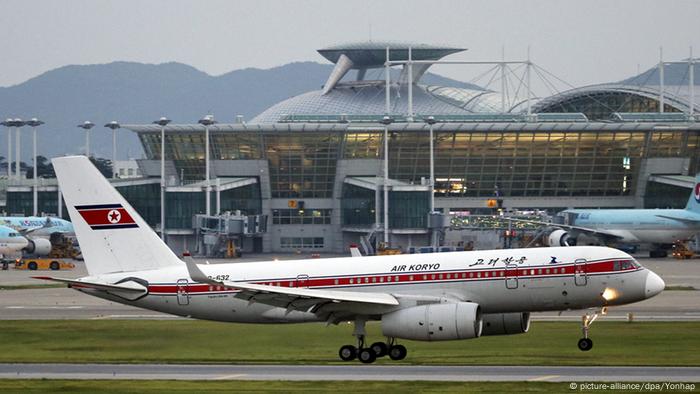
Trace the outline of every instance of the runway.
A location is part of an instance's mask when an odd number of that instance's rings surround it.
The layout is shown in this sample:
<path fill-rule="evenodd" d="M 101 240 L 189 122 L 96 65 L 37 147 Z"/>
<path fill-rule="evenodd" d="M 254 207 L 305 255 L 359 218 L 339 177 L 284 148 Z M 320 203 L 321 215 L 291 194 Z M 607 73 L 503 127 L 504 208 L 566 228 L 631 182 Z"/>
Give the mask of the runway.
<path fill-rule="evenodd" d="M 558 367 L 536 366 L 427 366 L 395 365 L 236 365 L 116 364 L 0 364 L 0 378 L 13 379 L 153 379 L 180 380 L 262 380 L 323 381 L 327 380 L 422 381 L 535 381 L 587 383 L 591 382 L 700 382 L 700 367 Z"/>

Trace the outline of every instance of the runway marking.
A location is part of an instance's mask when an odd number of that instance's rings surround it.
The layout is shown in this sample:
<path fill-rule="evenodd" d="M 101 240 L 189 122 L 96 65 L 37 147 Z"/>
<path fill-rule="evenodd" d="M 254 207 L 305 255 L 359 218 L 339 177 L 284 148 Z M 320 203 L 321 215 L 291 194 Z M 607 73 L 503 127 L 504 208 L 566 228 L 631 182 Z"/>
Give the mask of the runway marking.
<path fill-rule="evenodd" d="M 542 381 L 554 379 L 555 379 L 561 376 L 559 375 L 543 375 L 545 376 L 541 376 L 533 378 L 527 379 L 527 381 Z"/>
<path fill-rule="evenodd" d="M 224 380 L 239 379 L 248 376 L 247 374 L 233 374 L 229 375 L 224 375 L 211 379 L 214 380 Z"/>
<path fill-rule="evenodd" d="M 136 314 L 131 315 L 129 314 L 115 314 L 113 315 L 109 315 L 90 317 L 89 320 L 96 320 L 119 319 L 128 318 L 151 319 L 185 319 L 180 316 L 169 315 L 165 314 L 161 315 Z"/>
<path fill-rule="evenodd" d="M 81 309 L 85 307 L 83 306 L 7 306 L 4 308 L 9 309 Z"/>

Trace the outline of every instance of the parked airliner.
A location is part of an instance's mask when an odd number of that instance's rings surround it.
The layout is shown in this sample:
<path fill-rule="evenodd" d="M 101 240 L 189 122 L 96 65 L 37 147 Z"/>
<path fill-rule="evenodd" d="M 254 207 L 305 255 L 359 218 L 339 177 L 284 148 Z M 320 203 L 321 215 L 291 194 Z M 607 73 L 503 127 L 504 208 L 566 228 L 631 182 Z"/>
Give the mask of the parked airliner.
<path fill-rule="evenodd" d="M 0 218 L 0 225 L 12 228 L 20 233 L 26 239 L 27 244 L 23 250 L 28 253 L 40 256 L 46 256 L 52 251 L 52 242 L 55 236 L 64 235 L 70 236 L 74 235 L 74 229 L 72 223 L 64 219 L 53 217 L 38 217 L 34 216 L 26 217 L 5 216 Z"/>
<path fill-rule="evenodd" d="M 340 359 L 369 363 L 386 354 L 395 361 L 406 357 L 407 349 L 398 343 L 399 339 L 430 341 L 468 339 L 491 335 L 519 334 L 529 331 L 530 312 L 593 308 L 582 320 L 583 336 L 577 346 L 583 351 L 591 350 L 593 342 L 588 336 L 590 323 L 608 307 L 640 301 L 661 293 L 665 281 L 624 252 L 606 247 L 568 247 L 496 250 L 444 253 L 200 265 L 190 259 L 183 261 L 177 257 L 128 203 L 84 156 L 54 158 L 53 163 L 82 250 L 89 276 L 77 279 L 38 277 L 64 283 L 81 292 L 116 302 L 171 314 L 209 320 L 249 323 L 353 322 L 357 345 L 343 345 L 339 351 Z M 386 341 L 366 342 L 365 322 L 379 320 Z"/>
<path fill-rule="evenodd" d="M 550 246 L 560 246 L 580 244 L 578 237 L 583 234 L 597 238 L 600 244 L 618 243 L 629 244 L 651 244 L 650 257 L 666 257 L 668 251 L 674 242 L 687 240 L 700 232 L 700 175 L 697 175 L 695 184 L 684 209 L 574 209 L 562 211 L 556 215 L 563 219 L 561 224 L 540 223 L 552 226 L 556 229 L 550 233 L 548 239 Z"/>
<path fill-rule="evenodd" d="M 5 226 L 0 225 L 0 257 L 4 257 L 5 255 L 12 254 L 19 252 L 27 247 L 28 243 L 27 239 L 23 237 L 20 233 L 13 229 Z"/>

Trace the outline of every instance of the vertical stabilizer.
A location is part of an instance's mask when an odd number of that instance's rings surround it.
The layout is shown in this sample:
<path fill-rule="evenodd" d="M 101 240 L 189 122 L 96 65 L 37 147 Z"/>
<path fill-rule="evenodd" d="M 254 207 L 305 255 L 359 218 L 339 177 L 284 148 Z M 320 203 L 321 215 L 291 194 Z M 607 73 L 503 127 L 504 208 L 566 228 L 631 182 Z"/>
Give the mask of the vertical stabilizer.
<path fill-rule="evenodd" d="M 695 178 L 695 183 L 689 198 L 685 209 L 696 213 L 700 213 L 700 174 L 697 174 Z"/>
<path fill-rule="evenodd" d="M 89 275 L 98 275 L 106 273 L 136 271 L 154 269 L 169 266 L 183 264 L 179 258 L 172 252 L 150 227 L 85 156 L 53 158 L 52 162 L 85 262 Z"/>

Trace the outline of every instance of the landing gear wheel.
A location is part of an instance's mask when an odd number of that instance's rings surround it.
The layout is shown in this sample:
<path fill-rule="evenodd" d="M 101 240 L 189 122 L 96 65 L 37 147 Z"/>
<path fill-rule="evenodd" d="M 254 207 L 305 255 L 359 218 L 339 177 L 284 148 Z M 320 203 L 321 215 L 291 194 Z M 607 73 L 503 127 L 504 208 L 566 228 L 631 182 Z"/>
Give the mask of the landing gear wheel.
<path fill-rule="evenodd" d="M 354 360 L 357 356 L 357 350 L 355 346 L 349 345 L 345 345 L 340 348 L 339 353 L 339 357 L 344 361 L 349 361 Z"/>
<path fill-rule="evenodd" d="M 582 351 L 590 351 L 593 346 L 593 341 L 589 338 L 581 338 L 578 342 L 578 348 Z"/>
<path fill-rule="evenodd" d="M 407 349 L 402 345 L 394 345 L 389 349 L 388 353 L 390 358 L 393 360 L 397 361 L 402 360 L 406 357 L 407 353 Z"/>
<path fill-rule="evenodd" d="M 380 342 L 374 342 L 370 347 L 375 353 L 375 354 L 377 358 L 385 356 L 388 354 L 388 347 L 386 343 Z"/>
<path fill-rule="evenodd" d="M 364 348 L 359 351 L 358 356 L 357 356 L 360 361 L 361 362 L 367 364 L 374 363 L 372 362 L 376 361 L 376 356 L 374 351 L 370 348 Z"/>

